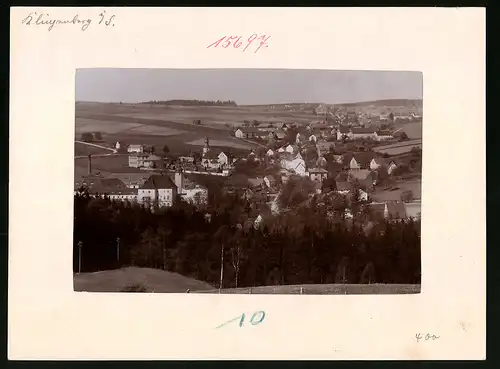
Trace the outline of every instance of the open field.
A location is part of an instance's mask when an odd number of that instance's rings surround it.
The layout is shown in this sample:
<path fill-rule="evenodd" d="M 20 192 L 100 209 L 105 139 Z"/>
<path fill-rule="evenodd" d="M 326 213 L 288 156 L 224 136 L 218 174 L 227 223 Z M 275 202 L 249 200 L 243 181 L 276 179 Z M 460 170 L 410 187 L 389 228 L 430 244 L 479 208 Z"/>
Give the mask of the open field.
<path fill-rule="evenodd" d="M 406 133 L 409 139 L 422 139 L 422 122 L 412 122 L 410 123 L 406 123 L 397 125 L 396 129 L 400 129 Z"/>
<path fill-rule="evenodd" d="M 137 285 L 145 286 L 148 292 L 154 292 L 163 293 L 167 292 L 180 293 L 185 293 L 187 289 L 194 290 L 213 290 L 214 287 L 204 282 L 182 276 L 178 274 L 157 269 L 129 267 L 119 269 L 90 273 L 74 274 L 74 291 L 104 292 L 119 292 L 126 287 Z"/>
<path fill-rule="evenodd" d="M 159 152 L 167 144 L 172 154 L 183 154 L 204 144 L 204 140 L 207 136 L 213 142 L 214 146 L 249 150 L 258 146 L 251 143 L 245 143 L 231 135 L 230 131 L 224 124 L 232 124 L 236 113 L 247 119 L 255 119 L 253 114 L 250 118 L 248 110 L 222 107 L 190 107 L 164 106 L 140 104 L 77 103 L 75 125 L 77 139 L 83 132 L 101 131 L 103 135 L 103 139 L 110 144 L 119 141 L 125 144 L 139 144 L 153 145 Z M 209 126 L 205 118 L 209 118 L 218 124 L 216 128 Z M 202 125 L 196 125 L 192 123 L 194 119 L 202 119 Z"/>
<path fill-rule="evenodd" d="M 375 191 L 372 195 L 373 201 L 378 202 L 388 201 L 393 200 L 400 200 L 401 195 L 404 191 L 411 190 L 415 199 L 421 199 L 422 183 L 421 179 L 414 179 L 412 180 L 398 181 L 389 189 L 385 190 L 383 189 Z"/>
<path fill-rule="evenodd" d="M 111 152 L 110 151 L 103 148 L 101 148 L 81 143 L 75 142 L 75 156 L 96 155 L 104 154 L 108 154 Z"/>
<path fill-rule="evenodd" d="M 411 112 L 415 113 L 422 114 L 422 109 L 423 107 L 421 99 L 392 99 L 388 100 L 382 100 L 362 102 L 339 104 L 335 104 L 335 107 L 343 110 L 354 111 L 362 113 L 378 115 L 381 114 L 388 114 L 391 112 L 396 115 L 399 114 L 403 114 Z"/>
<path fill-rule="evenodd" d="M 99 171 L 102 175 L 103 172 L 117 173 L 130 172 L 140 172 L 144 173 L 145 171 L 136 168 L 132 168 L 128 167 L 128 155 L 110 155 L 112 156 L 100 157 L 92 157 L 92 168 L 93 172 Z M 88 158 L 81 158 L 75 159 L 75 172 L 77 167 L 81 168 L 80 172 L 84 172 L 85 176 L 87 174 L 88 162 Z"/>
<path fill-rule="evenodd" d="M 234 140 L 230 141 L 226 140 L 210 140 L 210 146 L 217 147 L 230 147 L 249 150 L 253 148 L 252 147 L 251 145 L 244 141 L 236 142 Z M 189 142 L 186 143 L 190 145 L 200 146 L 204 146 L 205 142 L 205 140 L 201 138 L 196 140 Z"/>
<path fill-rule="evenodd" d="M 416 294 L 421 292 L 421 285 L 387 284 L 368 284 L 364 285 L 358 284 L 307 284 L 305 285 L 266 286 L 259 287 L 230 289 L 223 289 L 220 293 L 229 294 L 296 294 L 319 295 L 325 295 L 329 294 L 333 295 L 350 294 Z M 218 293 L 217 289 L 202 291 L 192 291 L 198 293 Z"/>
<path fill-rule="evenodd" d="M 422 149 L 422 139 L 416 139 L 412 140 L 399 142 L 393 144 L 387 145 L 378 146 L 373 148 L 373 151 L 378 152 L 383 154 L 394 155 L 399 155 L 411 152 L 413 147 L 418 147 Z"/>

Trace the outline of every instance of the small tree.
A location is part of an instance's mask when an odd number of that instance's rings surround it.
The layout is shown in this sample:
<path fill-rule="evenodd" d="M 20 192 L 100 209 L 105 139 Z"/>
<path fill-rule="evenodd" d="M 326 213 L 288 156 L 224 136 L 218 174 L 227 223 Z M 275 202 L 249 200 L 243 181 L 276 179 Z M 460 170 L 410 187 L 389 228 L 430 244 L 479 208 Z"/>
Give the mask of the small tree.
<path fill-rule="evenodd" d="M 81 141 L 86 142 L 91 142 L 93 141 L 93 137 L 92 133 L 86 132 L 87 133 L 83 133 L 81 137 Z"/>
<path fill-rule="evenodd" d="M 162 150 L 165 155 L 167 155 L 170 151 L 168 146 L 166 145 L 165 144 Z"/>
<path fill-rule="evenodd" d="M 338 284 L 343 284 L 347 283 L 348 279 L 347 268 L 348 270 L 349 258 L 344 256 L 338 265 L 335 277 L 335 283 Z"/>
<path fill-rule="evenodd" d="M 94 132 L 93 135 L 94 139 L 98 141 L 101 141 L 102 140 L 102 136 L 101 132 Z"/>
<path fill-rule="evenodd" d="M 375 270 L 374 266 L 372 262 L 369 262 L 364 268 L 360 278 L 360 284 L 370 284 L 374 282 L 375 278 Z"/>

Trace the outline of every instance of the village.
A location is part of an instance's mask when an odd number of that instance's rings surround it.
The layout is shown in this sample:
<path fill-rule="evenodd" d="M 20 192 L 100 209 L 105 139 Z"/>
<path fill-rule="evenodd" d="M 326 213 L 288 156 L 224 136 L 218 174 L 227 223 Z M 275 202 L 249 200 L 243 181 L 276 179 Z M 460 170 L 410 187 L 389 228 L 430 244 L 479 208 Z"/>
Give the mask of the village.
<path fill-rule="evenodd" d="M 421 208 L 420 195 L 422 149 L 420 140 L 410 140 L 403 129 L 395 129 L 395 123 L 421 121 L 421 116 L 412 112 L 403 116 L 391 113 L 379 115 L 352 113 L 319 105 L 315 110 L 318 119 L 307 124 L 292 122 L 246 122 L 238 126 L 231 126 L 231 135 L 243 141 L 254 143 L 256 148 L 244 152 L 212 146 L 209 137 L 205 138 L 203 149 L 172 155 L 166 145 L 160 153 L 152 146 L 139 143 L 124 144 L 117 141 L 113 148 L 113 155 L 128 155 L 128 166 L 135 171 L 105 178 L 92 168 L 92 155 L 88 155 L 88 174 L 75 181 L 75 192 L 85 189 L 94 196 L 108 196 L 111 200 L 133 202 L 148 206 L 171 207 L 178 198 L 202 208 L 206 206 L 209 193 L 207 177 L 218 178 L 217 185 L 222 187 L 225 193 L 234 193 L 256 204 L 262 204 L 260 213 L 253 213 L 253 224 L 256 228 L 265 218 L 290 209 L 278 200 L 288 182 L 305 181 L 310 183 L 308 197 L 320 203 L 331 197 L 343 196 L 347 198 L 355 196 L 375 213 L 386 219 L 397 220 L 420 217 Z M 398 154 L 392 155 L 384 152 L 383 147 L 398 148 Z M 403 185 L 408 181 L 416 184 L 417 190 L 408 189 Z M 343 215 L 347 220 L 353 216 L 348 206 Z M 307 201 L 297 206 L 307 206 Z"/>

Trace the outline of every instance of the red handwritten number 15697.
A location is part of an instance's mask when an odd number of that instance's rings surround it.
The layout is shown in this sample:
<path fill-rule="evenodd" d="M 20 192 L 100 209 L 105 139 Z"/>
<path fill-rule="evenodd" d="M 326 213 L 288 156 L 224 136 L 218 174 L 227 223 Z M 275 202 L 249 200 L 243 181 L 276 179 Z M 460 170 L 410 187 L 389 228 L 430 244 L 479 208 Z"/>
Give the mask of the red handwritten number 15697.
<path fill-rule="evenodd" d="M 254 45 L 258 45 L 254 52 L 255 54 L 263 47 L 267 48 L 268 46 L 267 42 L 271 36 L 262 35 L 260 37 L 256 34 L 254 34 L 244 40 L 242 36 L 225 36 L 216 41 L 208 46 L 207 48 L 212 48 L 210 47 L 216 48 L 220 46 L 223 48 L 227 48 L 231 46 L 234 48 L 238 49 L 244 45 L 242 51 L 246 51 L 255 41 L 259 41 Z"/>

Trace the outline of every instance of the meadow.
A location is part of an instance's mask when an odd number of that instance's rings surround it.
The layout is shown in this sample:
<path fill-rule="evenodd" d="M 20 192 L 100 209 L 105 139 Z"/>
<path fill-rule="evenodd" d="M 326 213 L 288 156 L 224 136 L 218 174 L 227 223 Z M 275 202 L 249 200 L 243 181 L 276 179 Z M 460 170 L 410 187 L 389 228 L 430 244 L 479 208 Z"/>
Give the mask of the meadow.
<path fill-rule="evenodd" d="M 110 144 L 119 141 L 125 144 L 141 144 L 152 145 L 160 152 L 166 144 L 172 154 L 184 154 L 192 150 L 201 150 L 206 138 L 212 141 L 213 145 L 222 148 L 235 148 L 249 150 L 257 146 L 236 138 L 232 134 L 229 126 L 240 121 L 262 118 L 259 112 L 265 108 L 202 107 L 162 106 L 142 104 L 77 103 L 75 124 L 76 138 L 80 137 L 83 132 L 102 131 L 103 139 Z M 196 119 L 201 119 L 202 125 L 196 125 L 192 123 Z"/>
<path fill-rule="evenodd" d="M 396 129 L 400 129 L 399 128 L 407 134 L 408 138 L 412 140 L 417 139 L 422 139 L 422 131 L 423 127 L 422 122 L 413 122 L 409 123 L 405 123 L 396 125 Z"/>
<path fill-rule="evenodd" d="M 422 138 L 418 139 L 415 139 L 407 141 L 399 142 L 387 145 L 378 146 L 373 148 L 373 151 L 383 154 L 391 155 L 392 156 L 399 155 L 411 152 L 411 150 L 415 147 L 422 149 Z"/>
<path fill-rule="evenodd" d="M 372 195 L 373 201 L 378 202 L 388 201 L 393 200 L 400 200 L 401 194 L 405 191 L 411 190 L 414 198 L 417 199 L 421 199 L 422 185 L 421 177 L 417 179 L 410 179 L 398 181 L 393 184 L 390 188 L 386 189 L 377 189 Z"/>

